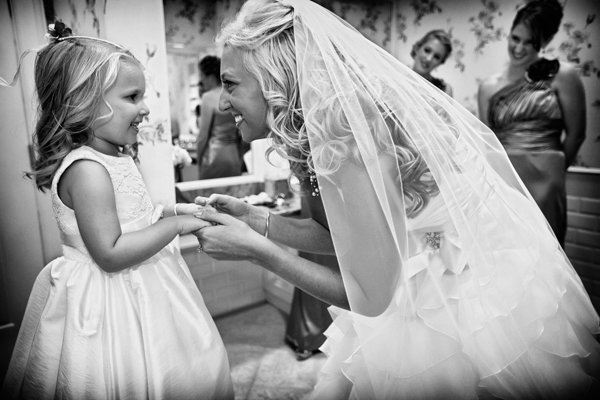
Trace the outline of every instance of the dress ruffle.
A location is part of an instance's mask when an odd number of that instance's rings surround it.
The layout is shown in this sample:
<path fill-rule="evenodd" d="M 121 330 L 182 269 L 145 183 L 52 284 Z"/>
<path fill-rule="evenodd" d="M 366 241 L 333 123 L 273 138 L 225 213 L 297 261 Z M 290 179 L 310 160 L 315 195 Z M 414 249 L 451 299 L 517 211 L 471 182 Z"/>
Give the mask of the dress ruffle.
<path fill-rule="evenodd" d="M 399 284 L 392 303 L 384 313 L 375 317 L 368 317 L 335 307 L 330 308 L 334 322 L 326 332 L 327 340 L 321 349 L 329 357 L 322 371 L 322 378 L 312 395 L 314 399 L 348 398 L 371 399 L 469 399 L 490 396 L 508 399 L 550 399 L 585 398 L 600 375 L 600 347 L 592 334 L 598 334 L 598 318 L 578 277 L 554 241 L 535 241 L 545 249 L 532 250 L 523 237 L 522 247 L 506 246 L 496 242 L 492 250 L 478 254 L 467 254 L 461 249 L 456 232 L 447 225 L 441 228 L 437 225 L 434 229 L 444 229 L 439 248 L 428 246 L 424 229 L 413 229 L 410 246 L 412 254 L 404 268 L 403 282 Z M 495 240 L 494 225 L 480 228 L 477 236 Z"/>

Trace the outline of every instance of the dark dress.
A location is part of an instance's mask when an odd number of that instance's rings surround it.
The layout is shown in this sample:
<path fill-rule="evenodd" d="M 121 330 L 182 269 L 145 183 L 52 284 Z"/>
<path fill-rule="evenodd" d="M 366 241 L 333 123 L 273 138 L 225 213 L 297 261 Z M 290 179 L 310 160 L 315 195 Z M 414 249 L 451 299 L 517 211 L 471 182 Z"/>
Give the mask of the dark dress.
<path fill-rule="evenodd" d="M 427 80 L 439 89 L 445 92 L 446 92 L 448 86 L 446 82 L 442 79 L 433 77 L 432 76 L 428 78 L 427 79 Z"/>
<path fill-rule="evenodd" d="M 561 142 L 561 136 L 564 129 L 564 121 L 557 95 L 552 86 L 552 81 L 560 66 L 559 61 L 542 59 L 531 66 L 526 77 L 503 87 L 490 98 L 488 117 L 489 125 L 505 148 L 516 171 L 544 214 L 560 243 L 564 246 L 566 226 L 565 158 Z"/>
<path fill-rule="evenodd" d="M 203 97 L 203 106 L 213 108 L 210 113 L 203 111 L 201 118 L 211 118 L 210 123 L 209 135 L 206 144 L 204 148 L 198 148 L 199 179 L 208 179 L 241 175 L 243 161 L 240 152 L 241 137 L 235 123 L 234 117 L 228 112 L 223 112 L 218 109 L 218 93 L 206 92 Z"/>
<path fill-rule="evenodd" d="M 295 287 L 286 329 L 285 341 L 296 353 L 298 359 L 305 359 L 316 353 L 325 340 L 324 332 L 333 321 L 328 311 L 329 305 Z M 319 196 L 312 196 L 309 192 L 301 198 L 302 205 L 301 218 L 312 218 L 323 226 L 328 227 L 322 202 Z M 338 268 L 336 256 L 299 252 L 300 256 L 316 263 Z"/>

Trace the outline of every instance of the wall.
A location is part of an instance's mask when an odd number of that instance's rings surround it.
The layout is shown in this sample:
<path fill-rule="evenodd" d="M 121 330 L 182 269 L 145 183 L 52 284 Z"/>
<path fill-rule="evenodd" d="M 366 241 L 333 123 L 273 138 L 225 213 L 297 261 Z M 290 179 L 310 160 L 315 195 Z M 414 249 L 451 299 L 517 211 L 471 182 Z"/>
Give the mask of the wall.
<path fill-rule="evenodd" d="M 590 173 L 585 169 L 573 169 L 567 175 L 567 185 L 568 227 L 565 250 L 574 267 L 580 276 L 589 294 L 596 309 L 600 312 L 600 173 Z"/>
<path fill-rule="evenodd" d="M 412 65 L 410 53 L 413 44 L 431 29 L 446 29 L 453 37 L 453 55 L 434 74 L 448 81 L 454 89 L 454 97 L 472 113 L 477 114 L 476 94 L 479 81 L 491 74 L 499 71 L 508 60 L 506 39 L 517 7 L 525 2 L 524 0 L 422 0 L 348 0 L 344 1 L 316 0 L 321 4 L 345 19 L 367 37 L 388 51 L 407 65 Z M 545 57 L 556 57 L 578 64 L 587 96 L 588 118 L 587 138 L 577 160 L 577 165 L 600 168 L 600 111 L 600 3 L 596 0 L 567 0 L 561 28 L 544 53 Z M 164 0 L 167 45 L 198 56 L 218 53 L 213 42 L 222 21 L 232 16 L 244 1 L 235 0 L 193 2 L 182 0 Z"/>

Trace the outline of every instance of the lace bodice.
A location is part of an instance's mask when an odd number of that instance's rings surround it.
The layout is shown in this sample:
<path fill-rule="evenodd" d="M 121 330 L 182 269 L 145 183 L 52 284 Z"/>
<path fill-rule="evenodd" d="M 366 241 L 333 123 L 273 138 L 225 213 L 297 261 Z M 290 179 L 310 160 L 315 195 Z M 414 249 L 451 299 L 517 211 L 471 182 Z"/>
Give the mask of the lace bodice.
<path fill-rule="evenodd" d="M 102 165 L 109 173 L 114 189 L 117 213 L 123 232 L 133 231 L 149 225 L 151 221 L 153 206 L 140 173 L 131 157 L 123 155 L 117 157 L 111 156 L 98 152 L 87 146 L 84 146 L 73 151 L 66 156 L 54 177 L 51 188 L 51 194 L 53 210 L 60 231 L 63 244 L 76 248 L 86 254 L 86 250 L 80 235 L 74 211 L 65 205 L 58 195 L 58 184 L 63 173 L 73 162 L 83 159 L 92 160 Z"/>

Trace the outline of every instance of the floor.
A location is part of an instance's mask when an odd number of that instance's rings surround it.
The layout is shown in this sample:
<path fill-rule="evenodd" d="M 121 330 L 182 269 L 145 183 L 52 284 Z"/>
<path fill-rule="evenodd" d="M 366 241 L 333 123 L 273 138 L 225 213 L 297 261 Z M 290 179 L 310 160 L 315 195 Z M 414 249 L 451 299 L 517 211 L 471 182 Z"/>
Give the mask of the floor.
<path fill-rule="evenodd" d="M 281 400 L 292 400 L 301 399 L 309 393 L 316 382 L 317 376 L 325 360 L 325 356 L 321 353 L 303 361 L 297 361 L 294 353 L 284 342 L 286 315 L 268 303 L 264 303 L 223 317 L 216 318 L 216 323 L 224 341 L 230 361 L 230 365 L 236 400 L 276 399 Z"/>

